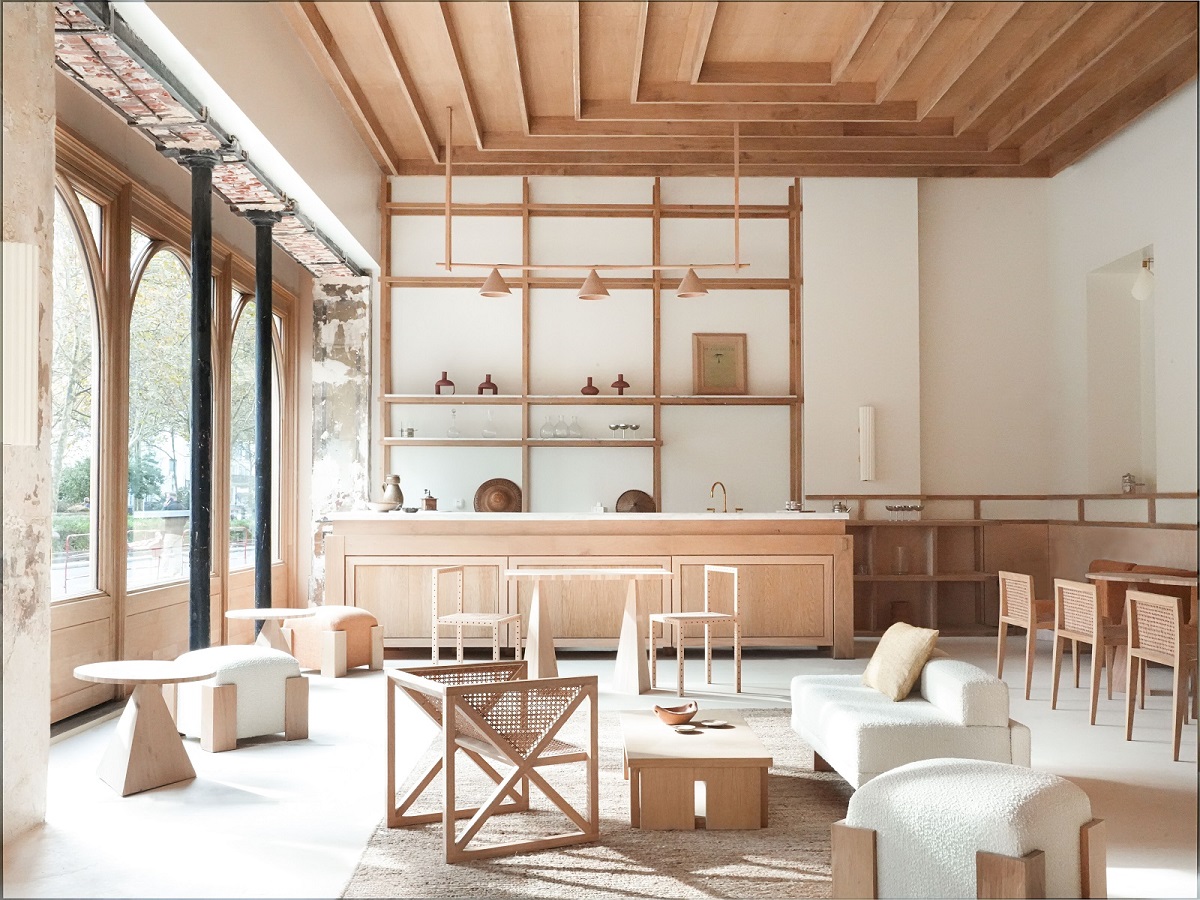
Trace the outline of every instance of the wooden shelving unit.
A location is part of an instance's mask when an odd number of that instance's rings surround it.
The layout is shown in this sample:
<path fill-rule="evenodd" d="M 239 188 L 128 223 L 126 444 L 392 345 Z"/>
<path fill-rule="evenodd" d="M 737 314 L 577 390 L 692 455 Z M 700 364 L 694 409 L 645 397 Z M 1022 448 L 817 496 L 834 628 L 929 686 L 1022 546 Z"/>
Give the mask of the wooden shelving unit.
<path fill-rule="evenodd" d="M 986 585 L 995 577 L 984 570 L 984 519 L 953 519 L 945 520 L 855 520 L 846 527 L 855 540 L 855 632 L 877 635 L 896 621 L 940 629 L 945 634 L 990 634 L 995 627 L 988 609 Z"/>

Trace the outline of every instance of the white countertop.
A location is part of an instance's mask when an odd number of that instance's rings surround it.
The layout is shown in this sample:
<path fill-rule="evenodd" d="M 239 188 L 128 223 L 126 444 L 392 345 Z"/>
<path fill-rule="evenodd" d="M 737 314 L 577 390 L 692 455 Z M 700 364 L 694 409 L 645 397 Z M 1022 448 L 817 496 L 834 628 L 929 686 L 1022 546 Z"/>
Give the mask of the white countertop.
<path fill-rule="evenodd" d="M 848 520 L 848 513 L 782 511 L 767 513 L 744 512 L 740 513 L 584 513 L 493 513 L 426 511 L 407 513 L 400 511 L 381 513 L 368 510 L 328 513 L 330 521 L 365 521 L 387 518 L 402 517 L 406 519 L 436 518 L 442 521 L 563 521 L 580 522 L 619 519 L 625 521 L 697 521 L 717 519 L 737 519 L 767 521 L 791 519 L 818 520 Z"/>

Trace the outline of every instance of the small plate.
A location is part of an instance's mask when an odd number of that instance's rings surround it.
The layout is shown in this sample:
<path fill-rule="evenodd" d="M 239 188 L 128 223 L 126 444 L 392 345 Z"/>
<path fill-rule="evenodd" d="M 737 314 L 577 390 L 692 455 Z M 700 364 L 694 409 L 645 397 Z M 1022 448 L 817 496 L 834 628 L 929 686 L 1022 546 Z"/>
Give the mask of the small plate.
<path fill-rule="evenodd" d="M 713 719 L 709 720 L 702 720 L 697 724 L 709 728 L 723 728 L 730 727 L 729 723 L 726 720 Z"/>
<path fill-rule="evenodd" d="M 695 726 L 688 724 L 682 725 L 674 726 L 674 731 L 683 734 L 690 734 L 699 732 L 699 729 Z"/>

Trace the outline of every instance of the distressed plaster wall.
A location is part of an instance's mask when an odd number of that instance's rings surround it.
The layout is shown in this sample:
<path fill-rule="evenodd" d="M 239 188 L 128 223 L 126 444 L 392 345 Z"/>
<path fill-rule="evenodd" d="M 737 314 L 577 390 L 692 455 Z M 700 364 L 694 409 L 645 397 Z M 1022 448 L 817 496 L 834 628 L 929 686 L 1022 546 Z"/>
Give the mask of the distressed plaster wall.
<path fill-rule="evenodd" d="M 3 240 L 33 244 L 38 248 L 39 282 L 38 443 L 34 446 L 3 446 L 3 842 L 45 819 L 50 707 L 49 631 L 51 492 L 49 481 L 51 323 L 52 319 L 53 185 L 55 97 L 53 75 L 53 4 L 33 2 L 3 4 Z M 6 393 L 17 386 L 5 385 Z"/>
<path fill-rule="evenodd" d="M 325 572 L 320 540 L 321 518 L 329 512 L 349 510 L 369 495 L 369 443 L 371 414 L 371 326 L 370 279 L 321 279 L 313 283 L 313 337 L 311 379 L 313 396 L 311 501 L 314 556 L 309 583 L 309 602 L 324 603 Z"/>

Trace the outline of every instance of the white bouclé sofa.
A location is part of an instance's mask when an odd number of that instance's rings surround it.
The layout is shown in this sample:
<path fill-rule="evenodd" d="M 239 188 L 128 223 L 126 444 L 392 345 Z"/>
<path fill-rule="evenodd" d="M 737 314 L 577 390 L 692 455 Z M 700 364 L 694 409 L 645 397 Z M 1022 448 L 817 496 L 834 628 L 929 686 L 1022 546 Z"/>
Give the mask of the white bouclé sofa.
<path fill-rule="evenodd" d="M 815 751 L 815 769 L 833 769 L 856 789 L 881 773 L 917 760 L 952 757 L 1030 766 L 1030 734 L 1027 726 L 1009 719 L 1008 685 L 974 665 L 957 660 L 941 658 L 928 661 L 913 692 L 904 700 L 894 701 L 875 689 L 862 685 L 860 675 L 811 675 L 794 677 L 791 684 L 793 730 Z"/>

